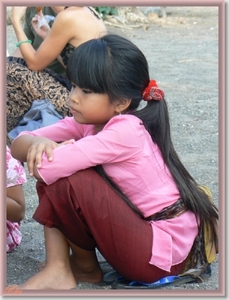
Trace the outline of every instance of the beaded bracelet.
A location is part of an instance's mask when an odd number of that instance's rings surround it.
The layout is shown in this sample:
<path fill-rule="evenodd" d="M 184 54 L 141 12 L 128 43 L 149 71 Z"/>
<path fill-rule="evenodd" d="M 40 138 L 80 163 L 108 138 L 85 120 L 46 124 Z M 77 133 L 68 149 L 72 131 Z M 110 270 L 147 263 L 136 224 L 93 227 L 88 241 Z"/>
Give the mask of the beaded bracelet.
<path fill-rule="evenodd" d="M 18 47 L 22 44 L 24 43 L 28 43 L 32 44 L 32 41 L 30 40 L 23 40 L 25 41 L 21 41 L 17 43 L 16 42 L 16 47 Z"/>

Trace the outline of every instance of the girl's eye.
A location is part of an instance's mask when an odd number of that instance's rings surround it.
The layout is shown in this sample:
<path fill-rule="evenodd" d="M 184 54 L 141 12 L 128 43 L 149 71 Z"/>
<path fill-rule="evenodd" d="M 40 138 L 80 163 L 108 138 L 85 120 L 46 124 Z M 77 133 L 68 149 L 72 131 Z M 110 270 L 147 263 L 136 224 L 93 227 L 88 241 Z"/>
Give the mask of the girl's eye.
<path fill-rule="evenodd" d="M 82 89 L 82 90 L 85 94 L 89 94 L 93 92 L 92 91 L 87 89 Z"/>
<path fill-rule="evenodd" d="M 79 88 L 81 89 L 83 93 L 87 94 L 94 93 L 89 89 Z M 72 87 L 72 89 L 76 89 L 78 87 L 75 83 L 71 83 Z"/>

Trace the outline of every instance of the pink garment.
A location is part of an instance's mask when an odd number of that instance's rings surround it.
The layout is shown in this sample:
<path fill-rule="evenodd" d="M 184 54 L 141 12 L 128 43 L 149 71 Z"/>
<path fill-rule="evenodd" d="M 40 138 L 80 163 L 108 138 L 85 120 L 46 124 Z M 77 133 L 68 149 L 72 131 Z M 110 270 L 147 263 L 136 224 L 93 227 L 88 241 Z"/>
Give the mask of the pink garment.
<path fill-rule="evenodd" d="M 6 146 L 6 187 L 9 187 L 17 185 L 24 184 L 26 181 L 26 176 L 25 171 L 22 165 L 19 161 L 15 159 L 11 156 L 11 152 L 8 146 Z M 14 248 L 20 244 L 22 236 L 20 230 L 20 223 L 18 222 L 13 222 L 6 220 L 6 252 L 11 252 Z"/>
<path fill-rule="evenodd" d="M 127 196 L 143 213 L 145 217 L 147 217 L 174 203 L 180 196 L 177 188 L 168 169 L 164 164 L 161 154 L 156 144 L 154 144 L 148 132 L 142 124 L 140 119 L 131 115 L 119 115 L 112 118 L 99 133 L 94 134 L 94 126 L 78 124 L 72 117 L 67 117 L 53 125 L 36 130 L 32 132 L 24 132 L 19 135 L 26 134 L 37 136 L 45 136 L 57 142 L 59 142 L 71 139 L 76 139 L 74 143 L 66 145 L 62 145 L 53 150 L 54 158 L 52 162 L 48 162 L 46 154 L 43 154 L 42 166 L 39 170 L 40 175 L 46 184 L 51 184 L 62 177 L 66 177 L 80 170 L 101 164 L 106 172 Z M 180 263 L 187 257 L 197 233 L 197 225 L 194 214 L 187 212 L 178 218 L 171 220 L 151 222 L 153 234 L 152 256 L 149 263 L 153 264 L 165 270 L 169 271 L 172 265 Z"/>

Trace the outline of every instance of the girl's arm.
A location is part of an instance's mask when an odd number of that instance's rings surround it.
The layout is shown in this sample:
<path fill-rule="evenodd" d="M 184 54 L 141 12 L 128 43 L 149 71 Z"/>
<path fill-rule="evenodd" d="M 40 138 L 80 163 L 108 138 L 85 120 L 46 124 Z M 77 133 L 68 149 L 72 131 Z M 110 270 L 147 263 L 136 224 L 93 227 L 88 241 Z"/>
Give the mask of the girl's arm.
<path fill-rule="evenodd" d="M 73 143 L 74 139 L 67 140 L 59 144 L 53 141 L 48 138 L 41 136 L 33 136 L 25 134 L 18 137 L 12 142 L 11 147 L 11 153 L 13 157 L 22 162 L 27 162 L 27 165 L 30 176 L 35 176 L 36 179 L 40 181 L 44 181 L 40 175 L 37 170 L 37 169 L 42 167 L 42 156 L 44 152 L 49 162 L 53 161 L 53 150 L 61 145 L 65 145 Z"/>
<path fill-rule="evenodd" d="M 11 153 L 13 157 L 21 162 L 26 162 L 27 160 L 27 156 L 28 150 L 32 144 L 34 140 L 34 137 L 29 135 L 21 135 L 14 140 L 12 141 L 11 148 Z"/>
<path fill-rule="evenodd" d="M 66 13 L 66 11 L 62 11 L 56 17 L 52 27 L 47 36 L 40 46 L 36 52 L 30 43 L 24 43 L 20 45 L 20 50 L 28 66 L 32 70 L 42 70 L 50 64 L 53 60 L 57 58 L 65 46 L 73 37 L 69 27 L 71 28 L 71 20 Z M 26 7 L 12 7 L 12 22 L 18 42 L 19 41 L 27 40 L 27 36 L 25 34 L 21 23 L 21 19 L 24 14 L 26 10 Z"/>
<path fill-rule="evenodd" d="M 25 134 L 18 137 L 12 142 L 11 147 L 11 153 L 13 157 L 22 162 L 27 162 L 27 166 L 29 171 L 30 176 L 38 175 L 37 171 L 38 170 L 36 169 L 41 167 L 41 158 L 44 151 L 47 157 L 48 161 L 52 161 L 53 157 L 52 150 L 58 146 L 58 144 L 57 143 L 45 137 L 39 136 L 34 137 L 34 136 L 29 135 Z M 38 180 L 41 179 L 40 175 L 39 177 L 36 176 Z"/>
<path fill-rule="evenodd" d="M 22 185 L 14 185 L 16 186 L 7 187 L 6 190 L 6 202 L 7 220 L 8 220 L 12 222 L 19 222 L 24 218 L 25 212 L 25 198 L 24 194 L 23 187 Z"/>
<path fill-rule="evenodd" d="M 39 138 L 45 137 L 49 140 L 59 143 L 69 140 L 76 140 L 80 139 L 85 135 L 91 135 L 93 132 L 94 126 L 90 125 L 83 125 L 76 123 L 72 117 L 66 117 L 60 120 L 54 124 L 37 129 L 33 131 L 25 131 L 19 134 L 13 141 L 11 146 L 11 150 L 12 156 L 22 162 L 27 162 L 27 157 L 28 151 L 31 146 L 34 142 L 34 139 Z"/>

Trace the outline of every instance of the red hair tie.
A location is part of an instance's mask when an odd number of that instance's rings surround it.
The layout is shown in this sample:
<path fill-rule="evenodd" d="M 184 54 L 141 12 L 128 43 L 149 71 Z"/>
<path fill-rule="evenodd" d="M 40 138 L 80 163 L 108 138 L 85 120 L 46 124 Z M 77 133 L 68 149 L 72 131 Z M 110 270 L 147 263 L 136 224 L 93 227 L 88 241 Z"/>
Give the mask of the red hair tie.
<path fill-rule="evenodd" d="M 160 89 L 159 89 L 155 80 L 150 80 L 149 84 L 148 85 L 143 92 L 143 100 L 148 101 L 154 100 L 159 101 L 163 100 L 164 96 L 164 92 Z"/>

